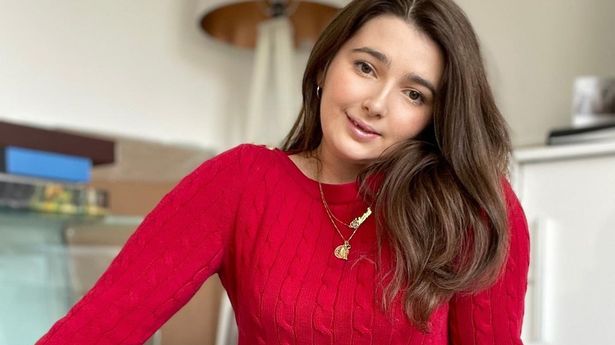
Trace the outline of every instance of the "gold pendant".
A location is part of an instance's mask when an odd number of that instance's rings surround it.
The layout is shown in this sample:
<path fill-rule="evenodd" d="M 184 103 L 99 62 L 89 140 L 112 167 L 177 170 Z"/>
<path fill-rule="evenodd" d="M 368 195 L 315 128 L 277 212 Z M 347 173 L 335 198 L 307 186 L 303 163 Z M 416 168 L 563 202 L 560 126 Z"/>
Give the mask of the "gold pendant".
<path fill-rule="evenodd" d="M 350 223 L 350 227 L 355 230 L 370 216 L 372 212 L 370 207 L 368 207 L 364 214 L 361 216 L 356 218 Z"/>
<path fill-rule="evenodd" d="M 348 241 L 345 241 L 344 244 L 340 245 L 335 248 L 334 254 L 337 258 L 345 260 L 348 260 L 348 255 L 351 247 Z"/>

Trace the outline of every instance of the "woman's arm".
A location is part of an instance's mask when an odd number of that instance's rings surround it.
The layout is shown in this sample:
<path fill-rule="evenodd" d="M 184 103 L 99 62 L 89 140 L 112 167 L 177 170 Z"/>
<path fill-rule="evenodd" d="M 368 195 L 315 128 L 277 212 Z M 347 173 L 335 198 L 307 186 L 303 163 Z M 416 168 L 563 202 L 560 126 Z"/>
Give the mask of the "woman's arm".
<path fill-rule="evenodd" d="M 473 295 L 456 295 L 451 301 L 449 315 L 450 344 L 455 345 L 518 345 L 523 344 L 520 337 L 524 312 L 524 302 L 527 285 L 527 277 L 529 265 L 529 235 L 527 223 L 523 210 L 509 183 L 505 180 L 504 187 L 507 202 L 510 237 L 510 249 L 504 271 L 498 280 L 492 287 Z"/>
<path fill-rule="evenodd" d="M 142 344 L 192 297 L 206 279 L 219 269 L 227 241 L 234 226 L 235 212 L 238 204 L 242 180 L 237 175 L 242 165 L 241 146 L 206 161 L 180 181 L 145 218 L 101 277 L 86 295 L 36 343 L 37 345 Z"/>

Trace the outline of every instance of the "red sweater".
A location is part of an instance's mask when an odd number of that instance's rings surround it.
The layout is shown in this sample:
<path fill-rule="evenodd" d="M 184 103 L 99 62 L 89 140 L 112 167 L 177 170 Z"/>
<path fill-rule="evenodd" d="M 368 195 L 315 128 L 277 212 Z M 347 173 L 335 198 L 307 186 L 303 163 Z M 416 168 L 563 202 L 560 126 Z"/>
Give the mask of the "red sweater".
<path fill-rule="evenodd" d="M 188 301 L 210 275 L 218 273 L 235 310 L 241 345 L 264 344 L 372 344 L 497 345 L 522 344 L 520 339 L 529 259 L 528 229 L 523 211 L 509 184 L 505 185 L 511 236 L 510 254 L 502 276 L 493 287 L 472 295 L 457 296 L 449 303 L 441 305 L 431 317 L 430 333 L 421 333 L 406 318 L 399 302 L 388 315 L 380 309 L 380 286 L 376 281 L 376 231 L 374 217 L 369 217 L 354 236 L 348 262 L 333 256 L 334 248 L 343 243 L 328 219 L 320 199 L 317 183 L 303 175 L 283 151 L 252 145 L 241 145 L 205 162 L 184 178 L 147 216 L 93 288 L 39 341 L 37 345 L 141 344 Z M 367 206 L 357 198 L 357 183 L 336 185 L 323 184 L 324 192 L 332 210 L 338 218 L 349 220 L 361 214 Z"/>

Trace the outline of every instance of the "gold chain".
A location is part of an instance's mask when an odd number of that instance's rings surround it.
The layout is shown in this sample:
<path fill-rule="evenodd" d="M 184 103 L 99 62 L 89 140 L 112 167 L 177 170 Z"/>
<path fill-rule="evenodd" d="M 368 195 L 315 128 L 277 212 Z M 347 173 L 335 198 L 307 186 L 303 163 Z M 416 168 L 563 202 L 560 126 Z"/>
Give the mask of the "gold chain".
<path fill-rule="evenodd" d="M 370 216 L 372 212 L 371 207 L 368 207 L 364 214 L 355 218 L 349 223 L 347 223 L 339 219 L 332 213 L 331 214 L 334 220 L 341 224 L 345 225 L 347 227 L 355 230 Z M 327 203 L 323 196 L 323 202 L 326 206 L 324 207 L 328 207 Z M 321 192 L 322 194 L 322 189 Z"/>
<path fill-rule="evenodd" d="M 320 164 L 320 160 L 317 159 L 318 164 L 317 173 L 317 182 L 318 182 L 321 199 L 326 212 L 333 226 L 344 242 L 344 243 L 336 247 L 334 254 L 339 259 L 347 260 L 349 252 L 351 248 L 350 241 L 353 238 L 361 224 L 370 216 L 372 212 L 369 206 L 363 215 L 356 218 L 349 224 L 341 221 L 334 216 L 327 203 L 324 194 L 321 182 L 320 181 L 320 172 L 321 168 Z M 343 224 L 354 230 L 348 239 L 345 238 L 335 223 L 334 219 Z"/>

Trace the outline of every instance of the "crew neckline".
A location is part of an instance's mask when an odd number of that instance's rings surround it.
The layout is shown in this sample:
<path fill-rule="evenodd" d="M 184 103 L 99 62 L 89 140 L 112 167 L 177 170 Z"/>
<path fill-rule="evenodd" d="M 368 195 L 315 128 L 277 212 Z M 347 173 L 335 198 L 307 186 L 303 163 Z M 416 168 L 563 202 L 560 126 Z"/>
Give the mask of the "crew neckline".
<path fill-rule="evenodd" d="M 277 148 L 272 149 L 281 159 L 284 168 L 294 180 L 306 190 L 310 196 L 319 200 L 321 199 L 318 182 L 304 174 L 298 166 L 291 160 L 289 153 Z M 362 201 L 362 199 L 359 195 L 359 185 L 357 181 L 339 184 L 321 183 L 326 199 L 328 203 L 344 203 Z"/>

